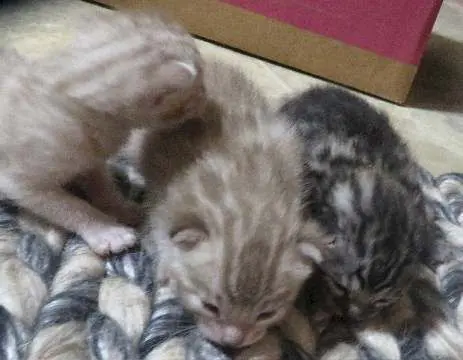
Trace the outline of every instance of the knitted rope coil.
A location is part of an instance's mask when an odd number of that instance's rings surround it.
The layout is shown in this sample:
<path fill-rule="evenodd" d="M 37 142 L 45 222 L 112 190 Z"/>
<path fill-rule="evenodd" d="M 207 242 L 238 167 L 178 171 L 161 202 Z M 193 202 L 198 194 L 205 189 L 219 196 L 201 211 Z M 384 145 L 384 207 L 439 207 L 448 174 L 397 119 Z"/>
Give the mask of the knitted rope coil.
<path fill-rule="evenodd" d="M 434 178 L 424 170 L 420 180 L 430 208 L 436 215 L 438 225 L 445 235 L 436 241 L 452 255 L 433 269 L 423 269 L 422 277 L 411 284 L 407 294 L 390 315 L 366 328 L 353 329 L 333 312 L 328 291 L 321 277 L 314 276 L 304 287 L 286 326 L 269 334 L 263 341 L 241 353 L 226 351 L 203 339 L 195 325 L 194 319 L 166 289 L 158 288 L 153 278 L 154 260 L 139 248 L 105 259 L 96 256 L 78 236 L 60 231 L 18 208 L 9 199 L 0 202 L 0 360 L 72 360 L 83 359 L 106 360 L 181 360 L 227 360 L 231 359 L 270 360 L 316 360 L 354 359 L 371 360 L 463 360 L 463 260 L 460 255 L 463 248 L 463 174 L 451 173 Z M 143 182 L 127 161 L 120 159 L 110 164 L 117 182 L 126 196 L 139 201 L 143 196 Z"/>

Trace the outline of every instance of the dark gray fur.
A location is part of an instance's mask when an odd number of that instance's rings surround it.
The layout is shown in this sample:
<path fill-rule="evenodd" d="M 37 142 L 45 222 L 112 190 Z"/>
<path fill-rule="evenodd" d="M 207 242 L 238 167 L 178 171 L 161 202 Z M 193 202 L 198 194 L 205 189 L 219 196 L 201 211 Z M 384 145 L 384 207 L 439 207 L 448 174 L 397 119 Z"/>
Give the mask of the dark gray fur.
<path fill-rule="evenodd" d="M 402 295 L 404 288 L 415 271 L 420 271 L 418 264 L 429 261 L 433 252 L 432 241 L 438 233 L 426 208 L 425 200 L 418 181 L 419 169 L 405 144 L 392 128 L 386 115 L 378 111 L 363 100 L 344 90 L 331 87 L 319 87 L 307 91 L 287 101 L 281 109 L 296 127 L 305 145 L 304 182 L 307 189 L 304 200 L 305 218 L 318 220 L 327 234 L 327 241 L 319 245 L 325 260 L 319 265 L 331 278 L 332 290 L 343 298 L 346 314 L 352 320 L 362 321 L 374 316 L 384 308 L 394 304 Z M 339 205 L 341 194 L 335 190 L 342 185 L 348 187 L 353 195 L 350 201 L 350 211 Z M 361 199 L 369 192 L 362 179 L 367 179 L 366 183 L 373 185 L 372 197 L 364 204 Z"/>
<path fill-rule="evenodd" d="M 290 341 L 285 338 L 281 338 L 281 360 L 313 360 L 314 358 L 310 355 L 306 353 L 296 344 Z"/>

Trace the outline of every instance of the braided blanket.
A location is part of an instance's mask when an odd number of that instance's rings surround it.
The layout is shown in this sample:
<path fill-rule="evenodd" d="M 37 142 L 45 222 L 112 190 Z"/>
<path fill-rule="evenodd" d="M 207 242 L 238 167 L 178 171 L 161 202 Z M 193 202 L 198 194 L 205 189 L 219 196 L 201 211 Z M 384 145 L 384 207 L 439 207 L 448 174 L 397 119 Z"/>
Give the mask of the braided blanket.
<path fill-rule="evenodd" d="M 463 264 L 459 259 L 458 249 L 463 247 L 462 227 L 463 219 L 463 174 L 447 174 L 434 178 L 423 171 L 422 184 L 430 205 L 437 215 L 439 226 L 445 231 L 444 245 L 456 249 L 455 256 L 427 273 L 411 285 L 407 296 L 397 306 L 394 312 L 373 326 L 363 329 L 352 329 L 334 314 L 330 312 L 330 295 L 322 279 L 316 276 L 306 284 L 297 302 L 298 316 L 289 318 L 289 325 L 270 334 L 262 342 L 240 354 L 227 353 L 201 338 L 192 318 L 166 290 L 157 287 L 152 278 L 152 260 L 142 251 L 137 249 L 105 259 L 97 257 L 79 237 L 61 231 L 41 222 L 6 199 L 0 203 L 0 360 L 27 359 L 106 359 L 110 360 L 141 359 L 179 360 L 274 359 L 301 360 L 305 359 L 432 360 L 446 360 L 463 359 Z M 126 196 L 140 200 L 143 194 L 143 184 L 128 162 L 115 161 L 110 166 L 118 183 Z"/>

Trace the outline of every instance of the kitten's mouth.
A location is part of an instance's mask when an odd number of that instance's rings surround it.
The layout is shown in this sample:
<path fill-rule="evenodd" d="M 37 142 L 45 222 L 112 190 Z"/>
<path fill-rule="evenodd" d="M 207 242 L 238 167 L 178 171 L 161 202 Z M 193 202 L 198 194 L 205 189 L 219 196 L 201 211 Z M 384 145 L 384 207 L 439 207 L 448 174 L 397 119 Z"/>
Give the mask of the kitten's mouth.
<path fill-rule="evenodd" d="M 214 342 L 214 345 L 218 347 L 225 355 L 231 358 L 233 358 L 237 356 L 244 348 L 239 348 L 227 346 L 223 346 L 219 344 L 215 344 Z"/>
<path fill-rule="evenodd" d="M 363 309 L 359 308 L 361 309 L 348 309 L 344 312 L 343 316 L 344 320 L 352 326 L 359 326 L 375 319 L 376 317 L 381 315 L 381 312 L 370 311 Z"/>
<path fill-rule="evenodd" d="M 219 323 L 211 322 L 206 324 L 201 321 L 203 319 L 198 319 L 198 328 L 203 338 L 228 354 L 231 353 L 236 354 L 258 342 L 266 333 L 254 332 L 247 332 L 241 328 L 230 325 L 223 325 Z"/>

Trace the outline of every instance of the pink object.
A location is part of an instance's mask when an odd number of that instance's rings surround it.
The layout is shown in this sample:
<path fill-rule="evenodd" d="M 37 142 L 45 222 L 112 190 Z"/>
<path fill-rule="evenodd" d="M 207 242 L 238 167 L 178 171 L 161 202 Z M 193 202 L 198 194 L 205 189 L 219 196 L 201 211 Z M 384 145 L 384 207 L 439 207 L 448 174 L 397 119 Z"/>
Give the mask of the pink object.
<path fill-rule="evenodd" d="M 418 65 L 422 56 L 436 18 L 443 0 L 220 0 L 224 2 L 309 31 L 317 33 L 404 63 Z"/>

